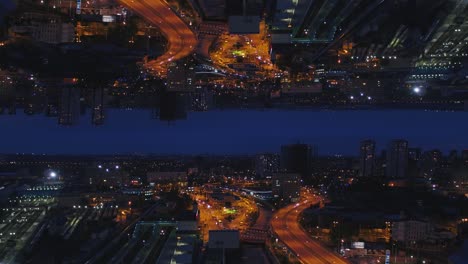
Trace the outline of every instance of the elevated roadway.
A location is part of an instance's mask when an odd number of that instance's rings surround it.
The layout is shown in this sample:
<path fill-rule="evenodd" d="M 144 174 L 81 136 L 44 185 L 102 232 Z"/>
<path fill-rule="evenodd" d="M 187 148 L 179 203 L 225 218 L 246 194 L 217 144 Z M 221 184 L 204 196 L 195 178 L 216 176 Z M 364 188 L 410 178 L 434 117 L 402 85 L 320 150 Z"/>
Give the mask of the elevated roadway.
<path fill-rule="evenodd" d="M 305 193 L 303 200 L 299 203 L 290 205 L 278 210 L 272 219 L 271 224 L 272 230 L 278 237 L 291 251 L 295 253 L 298 258 L 302 263 L 319 264 L 346 264 L 348 262 L 316 241 L 312 240 L 309 236 L 300 226 L 298 219 L 301 212 L 306 209 L 312 204 L 319 202 L 319 199 L 311 194 Z"/>
<path fill-rule="evenodd" d="M 195 34 L 190 28 L 170 7 L 164 0 L 119 0 L 121 4 L 122 4 L 158 28 L 166 38 L 168 43 L 168 46 L 165 53 L 153 60 L 147 61 L 145 64 L 146 68 L 156 75 L 163 77 L 166 76 L 168 64 L 173 61 L 176 61 L 192 54 L 197 44 L 197 39 Z"/>

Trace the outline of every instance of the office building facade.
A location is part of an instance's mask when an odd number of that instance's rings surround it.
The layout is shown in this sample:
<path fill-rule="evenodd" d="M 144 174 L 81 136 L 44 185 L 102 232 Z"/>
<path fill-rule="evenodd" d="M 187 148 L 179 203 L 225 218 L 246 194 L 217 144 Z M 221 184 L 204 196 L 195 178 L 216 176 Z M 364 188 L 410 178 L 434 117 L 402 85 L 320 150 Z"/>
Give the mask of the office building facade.
<path fill-rule="evenodd" d="M 399 140 L 395 140 L 390 143 L 387 155 L 387 177 L 392 178 L 404 178 L 407 176 L 408 162 L 408 141 L 400 139 Z"/>
<path fill-rule="evenodd" d="M 312 146 L 305 144 L 294 144 L 290 145 L 285 145 L 281 147 L 281 158 L 280 160 L 281 170 L 291 173 L 297 173 L 304 178 L 302 179 L 308 178 L 311 172 L 311 163 L 313 159 L 314 154 Z"/>
<path fill-rule="evenodd" d="M 80 112 L 80 92 L 78 88 L 73 85 L 67 84 L 62 87 L 60 104 L 59 109 L 59 117 L 58 122 L 60 125 L 64 125 L 68 126 L 71 125 L 75 125 L 79 122 Z"/>
<path fill-rule="evenodd" d="M 291 173 L 274 173 L 272 176 L 272 194 L 274 198 L 279 198 L 286 202 L 293 201 L 293 202 L 299 199 L 300 194 L 301 182 L 301 178 L 299 174 Z"/>
<path fill-rule="evenodd" d="M 279 155 L 275 154 L 265 153 L 264 154 L 260 154 L 256 155 L 255 160 L 255 166 L 256 174 L 260 177 L 262 178 L 272 176 L 272 174 L 278 172 L 280 165 L 280 160 Z"/>
<path fill-rule="evenodd" d="M 362 142 L 361 141 L 360 152 L 360 165 L 359 176 L 364 177 L 369 177 L 373 175 L 374 174 L 375 166 L 375 141 L 371 140 L 366 140 Z"/>

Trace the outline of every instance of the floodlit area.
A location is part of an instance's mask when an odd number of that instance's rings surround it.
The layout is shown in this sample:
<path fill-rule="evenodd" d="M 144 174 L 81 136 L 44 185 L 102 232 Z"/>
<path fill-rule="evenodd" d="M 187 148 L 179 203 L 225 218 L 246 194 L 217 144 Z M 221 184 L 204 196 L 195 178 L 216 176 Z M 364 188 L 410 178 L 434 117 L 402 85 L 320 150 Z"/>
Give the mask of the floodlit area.
<path fill-rule="evenodd" d="M 238 229 L 242 232 L 246 230 L 252 223 L 254 216 L 257 212 L 257 206 L 255 202 L 239 195 L 225 192 L 221 194 L 215 194 L 211 191 L 207 191 L 200 188 L 194 192 L 193 199 L 197 201 L 199 206 L 200 214 L 199 226 L 204 242 L 208 241 L 208 230 Z M 218 199 L 212 197 L 215 195 Z M 224 199 L 218 198 L 224 196 Z"/>
<path fill-rule="evenodd" d="M 215 65 L 232 73 L 250 71 L 254 71 L 258 72 L 259 76 L 268 77 L 273 77 L 275 72 L 279 71 L 270 58 L 270 43 L 266 24 L 263 20 L 260 24 L 260 34 L 256 34 L 236 35 L 227 33 L 227 32 L 221 35 L 214 44 L 210 55 L 212 60 Z"/>
<path fill-rule="evenodd" d="M 40 235 L 41 223 L 45 216 L 46 210 L 42 207 L 14 207 L 12 208 L 2 208 L 0 211 L 0 258 L 3 263 L 17 263 L 20 251 L 24 249 L 33 242 L 36 236 Z"/>

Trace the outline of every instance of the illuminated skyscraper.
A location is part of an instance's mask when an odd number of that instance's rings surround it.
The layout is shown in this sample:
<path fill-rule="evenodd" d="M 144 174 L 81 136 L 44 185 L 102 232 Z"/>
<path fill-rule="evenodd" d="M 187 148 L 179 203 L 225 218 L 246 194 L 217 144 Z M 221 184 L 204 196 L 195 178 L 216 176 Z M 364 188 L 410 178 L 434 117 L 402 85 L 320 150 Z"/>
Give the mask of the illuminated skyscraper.
<path fill-rule="evenodd" d="M 395 140 L 391 142 L 388 150 L 387 157 L 387 177 L 394 178 L 405 178 L 407 174 L 408 164 L 408 141 L 400 139 L 399 140 Z"/>
<path fill-rule="evenodd" d="M 373 175 L 374 174 L 375 164 L 375 141 L 371 140 L 366 140 L 362 142 L 361 141 L 360 152 L 360 167 L 359 176 L 364 177 L 368 177 Z"/>

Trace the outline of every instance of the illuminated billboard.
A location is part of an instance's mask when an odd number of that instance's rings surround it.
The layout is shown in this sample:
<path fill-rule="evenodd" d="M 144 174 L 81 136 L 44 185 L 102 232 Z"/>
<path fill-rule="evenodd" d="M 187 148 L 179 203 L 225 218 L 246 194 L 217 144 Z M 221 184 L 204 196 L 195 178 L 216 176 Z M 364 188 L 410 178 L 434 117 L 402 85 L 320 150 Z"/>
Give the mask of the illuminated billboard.
<path fill-rule="evenodd" d="M 363 242 L 352 242 L 351 247 L 351 248 L 358 249 L 364 249 L 365 247 L 365 243 Z"/>
<path fill-rule="evenodd" d="M 103 15 L 102 18 L 102 22 L 111 23 L 116 21 L 116 17 L 114 16 L 107 15 Z"/>

